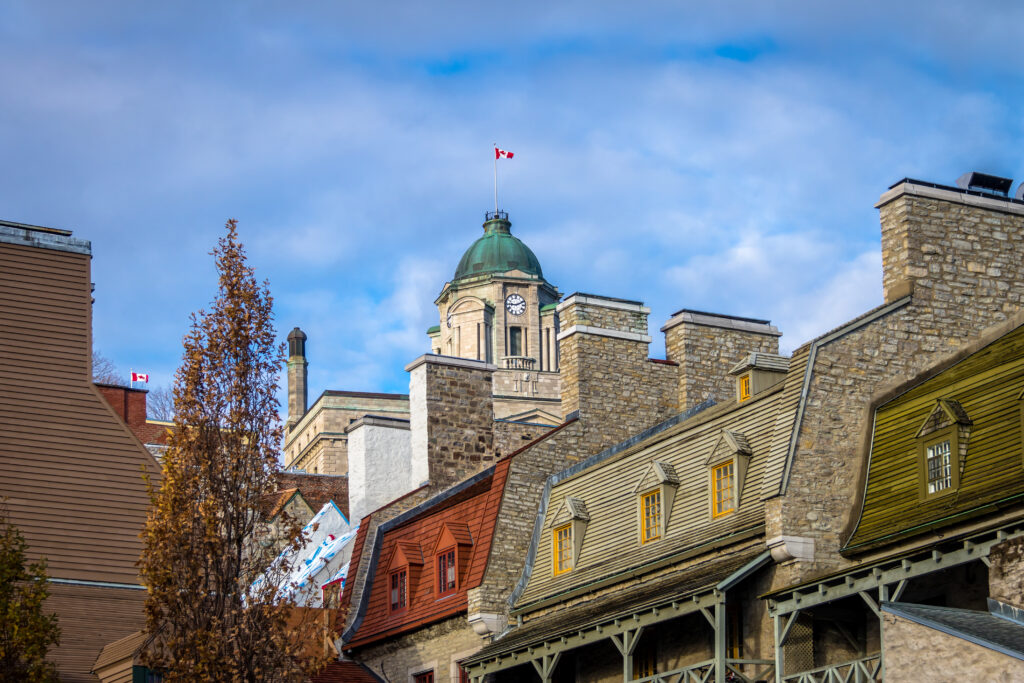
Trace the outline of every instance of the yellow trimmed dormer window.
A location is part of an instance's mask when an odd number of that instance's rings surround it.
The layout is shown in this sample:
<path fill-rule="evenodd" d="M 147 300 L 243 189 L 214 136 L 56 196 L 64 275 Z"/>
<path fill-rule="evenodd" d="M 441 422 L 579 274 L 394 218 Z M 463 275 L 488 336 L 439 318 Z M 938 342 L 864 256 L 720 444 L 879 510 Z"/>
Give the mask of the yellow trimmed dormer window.
<path fill-rule="evenodd" d="M 645 543 L 659 539 L 661 537 L 662 517 L 661 489 L 641 495 L 641 542 Z"/>
<path fill-rule="evenodd" d="M 751 377 L 749 373 L 739 376 L 739 401 L 743 402 L 751 398 Z"/>
<path fill-rule="evenodd" d="M 559 575 L 571 571 L 573 567 L 573 549 L 572 524 L 567 524 L 553 529 L 553 559 L 554 575 Z"/>
<path fill-rule="evenodd" d="M 712 511 L 713 517 L 718 517 L 733 511 L 735 504 L 734 499 L 735 471 L 734 460 L 730 460 L 712 469 L 712 488 L 713 492 Z"/>

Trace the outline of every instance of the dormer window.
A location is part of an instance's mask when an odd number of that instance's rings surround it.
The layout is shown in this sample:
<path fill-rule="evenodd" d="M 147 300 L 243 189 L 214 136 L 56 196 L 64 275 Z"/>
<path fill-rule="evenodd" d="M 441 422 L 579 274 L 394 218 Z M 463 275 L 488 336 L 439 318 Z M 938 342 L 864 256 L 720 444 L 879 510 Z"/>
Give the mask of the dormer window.
<path fill-rule="evenodd" d="M 387 576 L 389 615 L 400 615 L 405 613 L 411 601 L 410 585 L 414 585 L 420 575 L 423 563 L 422 552 L 419 545 L 411 542 L 399 541 L 396 545 L 386 568 Z"/>
<path fill-rule="evenodd" d="M 642 545 L 662 538 L 668 526 L 675 492 L 679 485 L 679 479 L 674 469 L 670 464 L 653 460 L 632 490 L 638 496 L 639 538 Z"/>
<path fill-rule="evenodd" d="M 452 547 L 440 553 L 437 558 L 438 597 L 449 594 L 455 591 L 457 583 L 456 576 L 456 549 Z"/>
<path fill-rule="evenodd" d="M 554 575 L 559 575 L 571 571 L 573 567 L 573 537 L 571 524 L 567 524 L 555 529 L 553 533 L 553 543 Z"/>
<path fill-rule="evenodd" d="M 390 606 L 389 613 L 394 614 L 403 612 L 407 609 L 408 603 L 408 570 L 405 568 L 390 573 L 390 598 L 389 602 Z"/>
<path fill-rule="evenodd" d="M 710 473 L 711 518 L 721 517 L 733 512 L 739 507 L 747 467 L 752 456 L 752 449 L 744 434 L 729 430 L 723 430 L 705 463 Z"/>
<path fill-rule="evenodd" d="M 950 399 L 939 399 L 917 432 L 918 450 L 919 489 L 921 498 L 926 499 L 951 493 L 959 488 L 961 470 L 965 458 L 972 422 L 958 401 Z"/>
<path fill-rule="evenodd" d="M 749 373 L 741 375 L 738 379 L 738 397 L 740 402 L 743 402 L 747 400 L 751 397 L 751 378 Z"/>
<path fill-rule="evenodd" d="M 580 499 L 566 496 L 555 514 L 551 516 L 548 527 L 552 529 L 552 569 L 555 576 L 568 572 L 575 568 L 579 558 L 583 539 L 590 518 L 585 503 Z"/>
<path fill-rule="evenodd" d="M 657 489 L 641 496 L 642 519 L 641 542 L 646 543 L 661 538 L 662 517 L 661 506 L 661 491 Z"/>
<path fill-rule="evenodd" d="M 713 507 L 712 514 L 714 518 L 735 511 L 735 463 L 732 459 L 722 464 L 713 468 Z"/>
<path fill-rule="evenodd" d="M 470 552 L 473 542 L 468 525 L 460 522 L 445 522 L 442 526 L 441 530 L 434 545 L 435 569 L 435 583 L 438 599 L 454 594 L 464 579 L 462 575 L 469 563 Z"/>

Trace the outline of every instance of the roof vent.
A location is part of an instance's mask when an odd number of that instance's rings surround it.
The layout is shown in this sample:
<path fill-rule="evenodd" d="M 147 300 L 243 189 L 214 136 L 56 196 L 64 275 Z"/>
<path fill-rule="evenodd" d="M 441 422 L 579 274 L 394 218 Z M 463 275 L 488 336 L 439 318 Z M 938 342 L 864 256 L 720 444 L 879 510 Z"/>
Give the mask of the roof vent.
<path fill-rule="evenodd" d="M 978 172 L 970 172 L 961 176 L 957 181 L 957 186 L 962 189 L 981 192 L 1002 197 L 1007 197 L 1012 183 L 1012 179 L 995 176 Z"/>
<path fill-rule="evenodd" d="M 1013 198 L 1024 201 L 1024 182 L 1021 182 L 1018 186 Z"/>

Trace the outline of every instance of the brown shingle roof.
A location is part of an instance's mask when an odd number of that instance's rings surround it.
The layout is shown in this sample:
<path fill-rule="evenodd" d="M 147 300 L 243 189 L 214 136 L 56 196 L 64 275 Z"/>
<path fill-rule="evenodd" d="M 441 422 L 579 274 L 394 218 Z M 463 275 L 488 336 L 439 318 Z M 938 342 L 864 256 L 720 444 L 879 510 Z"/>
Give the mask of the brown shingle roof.
<path fill-rule="evenodd" d="M 355 661 L 334 661 L 330 663 L 320 672 L 311 678 L 312 683 L 380 683 L 384 681 L 364 666 Z"/>

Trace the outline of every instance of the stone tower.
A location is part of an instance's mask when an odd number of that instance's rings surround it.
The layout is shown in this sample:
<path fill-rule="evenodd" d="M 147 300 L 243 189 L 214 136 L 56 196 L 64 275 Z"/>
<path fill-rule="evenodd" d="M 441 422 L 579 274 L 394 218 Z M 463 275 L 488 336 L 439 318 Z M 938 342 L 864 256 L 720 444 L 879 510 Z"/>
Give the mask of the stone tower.
<path fill-rule="evenodd" d="M 290 432 L 306 412 L 308 403 L 307 380 L 307 374 L 308 364 L 305 353 L 305 344 L 307 337 L 299 327 L 295 327 L 289 334 L 287 338 L 289 351 L 287 362 L 288 400 L 288 419 L 286 424 L 287 430 Z"/>
<path fill-rule="evenodd" d="M 560 421 L 560 401 L 557 303 L 561 295 L 557 289 L 545 280 L 539 261 L 530 248 L 512 234 L 507 212 L 487 212 L 483 226 L 484 234 L 469 247 L 460 259 L 452 280 L 445 284 L 435 302 L 439 312 L 440 324 L 427 330 L 433 353 L 495 364 L 498 369 L 494 374 L 495 418 L 542 419 L 548 416 Z"/>

